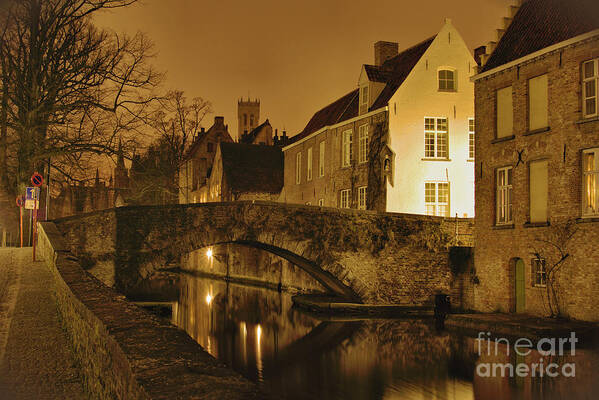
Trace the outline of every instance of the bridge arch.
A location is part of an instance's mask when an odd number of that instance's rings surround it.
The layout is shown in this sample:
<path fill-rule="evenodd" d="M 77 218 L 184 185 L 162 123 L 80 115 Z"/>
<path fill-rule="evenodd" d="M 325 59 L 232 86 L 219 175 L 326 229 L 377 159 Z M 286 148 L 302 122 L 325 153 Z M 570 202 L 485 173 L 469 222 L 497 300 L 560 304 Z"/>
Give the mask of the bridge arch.
<path fill-rule="evenodd" d="M 221 245 L 232 244 L 247 246 L 256 249 L 262 250 L 275 255 L 293 264 L 313 278 L 331 293 L 348 300 L 361 303 L 360 297 L 356 294 L 352 288 L 345 285 L 331 273 L 321 268 L 313 262 L 288 250 L 278 247 L 259 242 L 246 240 L 237 240 L 233 241 L 221 242 L 206 245 L 195 249 L 191 251 L 206 248 L 210 248 Z"/>
<path fill-rule="evenodd" d="M 451 293 L 456 279 L 449 265 L 448 247 L 452 245 L 468 245 L 471 238 L 472 220 L 348 210 L 253 201 L 161 206 L 130 206 L 64 218 L 54 222 L 67 239 L 73 252 L 81 259 L 102 260 L 113 263 L 116 273 L 115 282 L 117 289 L 150 277 L 156 271 L 170 264 L 177 264 L 181 256 L 196 249 L 220 243 L 243 243 L 272 252 L 301 267 L 336 293 L 344 295 L 352 300 L 372 304 L 431 305 L 436 293 Z"/>

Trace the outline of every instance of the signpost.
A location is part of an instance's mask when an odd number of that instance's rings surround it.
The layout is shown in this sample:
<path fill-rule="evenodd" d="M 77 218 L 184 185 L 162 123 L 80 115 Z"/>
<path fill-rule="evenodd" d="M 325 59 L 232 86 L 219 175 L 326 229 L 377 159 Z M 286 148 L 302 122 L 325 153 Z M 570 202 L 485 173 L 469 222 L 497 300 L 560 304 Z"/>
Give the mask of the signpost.
<path fill-rule="evenodd" d="M 20 210 L 20 246 L 22 249 L 23 245 L 23 208 L 25 204 L 25 197 L 21 195 L 18 195 L 16 199 L 16 203 Z"/>
<path fill-rule="evenodd" d="M 40 189 L 37 187 L 26 187 L 25 204 L 24 202 L 25 209 L 31 210 L 39 208 L 39 195 Z"/>
<path fill-rule="evenodd" d="M 39 207 L 39 198 L 40 188 L 43 183 L 43 177 L 38 172 L 34 172 L 31 178 L 31 181 L 34 186 L 33 194 L 34 194 L 33 199 L 33 235 L 32 239 L 33 257 L 33 261 L 35 261 L 36 242 L 37 226 L 37 211 Z"/>

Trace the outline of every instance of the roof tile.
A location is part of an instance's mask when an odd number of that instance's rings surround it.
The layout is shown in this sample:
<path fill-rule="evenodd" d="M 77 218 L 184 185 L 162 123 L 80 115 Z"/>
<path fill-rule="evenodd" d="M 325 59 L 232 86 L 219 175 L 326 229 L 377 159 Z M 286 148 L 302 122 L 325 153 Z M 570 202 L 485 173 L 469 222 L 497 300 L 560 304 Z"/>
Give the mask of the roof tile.
<path fill-rule="evenodd" d="M 510 25 L 485 64 L 481 72 L 487 71 L 505 64 L 550 46 L 593 30 L 599 28 L 599 0 L 527 0 L 522 5 L 514 17 Z"/>

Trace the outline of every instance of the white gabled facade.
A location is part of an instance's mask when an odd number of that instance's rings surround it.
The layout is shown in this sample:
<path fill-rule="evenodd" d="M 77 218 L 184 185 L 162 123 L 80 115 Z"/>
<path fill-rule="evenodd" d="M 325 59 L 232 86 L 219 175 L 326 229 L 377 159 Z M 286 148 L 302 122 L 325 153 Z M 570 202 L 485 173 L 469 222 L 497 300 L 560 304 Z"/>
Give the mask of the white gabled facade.
<path fill-rule="evenodd" d="M 375 64 L 362 66 L 356 89 L 315 113 L 304 130 L 285 149 L 285 182 L 281 202 L 364 209 L 367 208 L 390 212 L 439 215 L 449 217 L 474 217 L 474 160 L 469 151 L 474 149 L 473 136 L 470 144 L 470 121 L 474 122 L 474 86 L 469 77 L 474 74 L 476 63 L 460 35 L 447 19 L 439 34 L 400 52 L 397 43 L 380 41 L 375 44 Z M 388 127 L 385 146 L 377 155 L 384 166 L 382 171 L 372 171 L 382 165 L 373 160 L 369 145 L 382 121 Z M 435 122 L 432 155 L 425 152 L 425 117 Z M 370 172 L 380 177 L 384 190 L 371 187 Z M 317 160 L 324 160 L 323 176 L 311 174 L 321 166 Z M 448 128 L 445 133 L 436 128 L 437 123 Z M 320 154 L 320 148 L 326 149 L 325 154 Z"/>
<path fill-rule="evenodd" d="M 474 118 L 474 86 L 469 78 L 474 74 L 476 63 L 460 35 L 449 19 L 446 22 L 429 47 L 388 102 L 389 128 L 388 146 L 395 154 L 393 186 L 388 180 L 386 211 L 419 214 L 435 213 L 455 217 L 474 217 L 474 159 L 470 157 L 470 136 L 471 124 L 469 120 Z M 439 70 L 453 71 L 455 79 L 455 90 L 440 89 Z M 429 134 L 429 139 L 434 136 L 433 150 L 425 151 L 425 118 L 429 118 L 429 129 L 434 118 L 435 125 Z M 443 145 L 443 121 L 447 124 L 447 149 Z M 442 87 L 449 83 L 446 73 L 442 73 Z"/>

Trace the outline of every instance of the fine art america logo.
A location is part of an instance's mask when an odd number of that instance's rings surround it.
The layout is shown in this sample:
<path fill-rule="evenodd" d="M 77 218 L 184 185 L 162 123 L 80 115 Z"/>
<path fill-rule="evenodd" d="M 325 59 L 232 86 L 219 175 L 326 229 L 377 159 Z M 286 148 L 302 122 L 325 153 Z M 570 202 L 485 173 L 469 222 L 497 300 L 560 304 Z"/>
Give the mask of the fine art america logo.
<path fill-rule="evenodd" d="M 534 345 L 532 341 L 527 338 L 519 338 L 512 343 L 506 338 L 491 338 L 490 332 L 479 332 L 477 340 L 478 344 L 478 356 L 486 356 L 490 358 L 509 357 L 512 347 L 517 359 L 524 361 L 524 357 L 528 356 L 533 353 L 534 362 L 528 363 L 518 361 L 517 363 L 483 362 L 478 363 L 476 370 L 477 375 L 481 377 L 556 377 L 560 376 L 567 377 L 575 377 L 575 362 L 557 362 L 565 356 L 575 356 L 577 339 L 575 332 L 571 332 L 569 337 L 559 338 L 542 338 Z M 534 355 L 533 351 L 539 353 Z M 485 361 L 485 357 L 481 360 Z"/>

